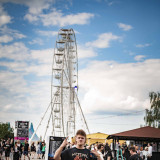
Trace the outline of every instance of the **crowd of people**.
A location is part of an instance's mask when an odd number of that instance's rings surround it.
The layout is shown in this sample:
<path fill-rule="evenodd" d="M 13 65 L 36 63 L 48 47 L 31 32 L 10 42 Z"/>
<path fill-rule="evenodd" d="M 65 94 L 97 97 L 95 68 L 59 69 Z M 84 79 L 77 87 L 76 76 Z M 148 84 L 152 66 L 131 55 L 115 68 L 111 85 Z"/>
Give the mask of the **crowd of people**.
<path fill-rule="evenodd" d="M 86 142 L 86 133 L 82 130 L 78 130 L 76 136 L 75 135 L 76 140 L 75 143 L 70 144 L 66 138 L 61 145 L 57 150 L 53 158 L 55 160 L 108 160 L 151 160 L 152 156 L 152 146 L 149 142 L 147 146 L 144 147 L 144 148 L 137 145 L 131 146 L 127 146 L 124 142 L 121 146 L 118 142 L 115 147 L 115 150 L 113 150 L 112 145 L 108 145 L 108 143 L 103 144 L 101 143 L 96 142 L 95 144 L 87 145 Z M 19 140 L 15 142 L 14 143 L 13 139 L 8 138 L 7 140 L 2 139 L 1 141 L 0 139 L 0 160 L 12 160 L 31 159 L 44 159 L 45 157 L 45 152 L 46 146 L 45 141 L 38 141 L 35 145 L 34 141 L 30 146 L 27 140 L 22 144 Z M 5 159 L 1 158 L 5 156 Z"/>
<path fill-rule="evenodd" d="M 32 142 L 30 146 L 27 140 L 24 141 L 24 143 L 21 143 L 20 140 L 18 140 L 14 142 L 13 139 L 8 138 L 7 140 L 3 139 L 0 140 L 0 160 L 21 160 L 23 158 L 25 160 L 26 158 L 30 160 L 31 159 L 44 159 L 45 157 L 45 150 L 46 146 L 45 141 L 41 142 L 42 141 L 38 141 L 36 145 L 35 142 Z M 5 157 L 5 159 L 2 158 Z"/>
<path fill-rule="evenodd" d="M 118 159 L 130 160 L 134 159 L 138 160 L 139 157 L 139 160 L 150 160 L 152 156 L 152 146 L 149 142 L 147 146 L 143 147 L 137 146 L 139 145 L 127 146 L 125 142 L 121 145 L 120 143 L 117 143 L 115 150 L 115 152 L 112 149 L 112 144 L 110 145 L 107 144 L 109 143 L 104 143 L 106 144 L 96 142 L 96 143 L 90 145 L 86 145 L 84 146 L 85 148 L 90 150 L 91 151 L 96 150 L 100 155 L 102 160 L 112 160 L 117 158 L 118 156 Z M 68 143 L 66 147 L 66 149 L 72 148 L 76 147 L 75 143 Z M 115 153 L 115 155 L 113 154 Z"/>
<path fill-rule="evenodd" d="M 112 146 L 110 146 L 106 143 L 107 144 L 98 143 L 98 142 L 94 144 L 88 145 L 85 144 L 86 140 L 86 133 L 82 130 L 78 130 L 75 137 L 76 138 L 76 142 L 72 144 L 67 142 L 67 139 L 64 140 L 62 144 L 57 150 L 53 159 L 56 160 L 102 160 L 151 160 L 152 158 L 152 147 L 150 143 L 143 149 L 143 147 L 139 147 L 138 145 L 128 146 L 125 143 L 121 145 L 118 142 L 114 151 L 112 148 Z"/>

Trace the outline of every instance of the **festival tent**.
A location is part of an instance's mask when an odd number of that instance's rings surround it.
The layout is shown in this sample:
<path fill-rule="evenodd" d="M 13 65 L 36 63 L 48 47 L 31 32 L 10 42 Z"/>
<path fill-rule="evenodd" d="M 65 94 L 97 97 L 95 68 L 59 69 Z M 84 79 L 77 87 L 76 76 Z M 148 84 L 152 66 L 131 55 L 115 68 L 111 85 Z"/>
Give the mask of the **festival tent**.
<path fill-rule="evenodd" d="M 29 140 L 31 138 L 34 132 L 33 123 L 31 123 L 29 130 Z M 36 133 L 32 139 L 32 141 L 39 141 L 40 140 L 38 136 L 37 135 Z"/>
<path fill-rule="evenodd" d="M 107 140 L 107 138 L 109 135 L 108 134 L 97 132 L 99 133 L 95 133 L 89 134 L 87 136 L 87 144 L 90 145 L 96 143 L 96 142 L 101 143 L 108 143 L 110 145 L 112 142 L 112 140 Z M 124 141 L 120 141 L 121 144 L 125 142 Z"/>
<path fill-rule="evenodd" d="M 148 126 L 144 127 L 143 127 L 127 131 L 114 134 L 108 136 L 107 139 L 113 139 L 113 148 L 115 148 L 115 145 L 116 141 L 123 140 L 133 140 L 139 142 L 143 145 L 143 143 L 149 142 L 153 142 L 157 144 L 157 145 L 156 149 L 157 147 L 157 152 L 154 152 L 152 154 L 152 160 L 159 160 L 160 158 L 160 152 L 158 152 L 159 151 L 160 137 L 160 129 Z"/>

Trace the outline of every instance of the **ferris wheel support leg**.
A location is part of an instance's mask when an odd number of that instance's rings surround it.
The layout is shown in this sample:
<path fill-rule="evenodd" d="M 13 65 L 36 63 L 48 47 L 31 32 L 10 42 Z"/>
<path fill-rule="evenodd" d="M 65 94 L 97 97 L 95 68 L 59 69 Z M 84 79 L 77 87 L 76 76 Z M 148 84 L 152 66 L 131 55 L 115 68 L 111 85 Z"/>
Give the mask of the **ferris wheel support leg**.
<path fill-rule="evenodd" d="M 52 112 L 51 112 L 49 117 L 47 126 L 46 127 L 45 133 L 43 139 L 44 141 L 45 139 L 45 138 L 49 125 L 52 114 Z"/>
<path fill-rule="evenodd" d="M 78 97 L 75 91 L 74 90 L 78 104 L 79 107 L 83 118 L 86 126 L 89 134 L 90 134 L 90 133 L 86 120 L 81 107 Z"/>
<path fill-rule="evenodd" d="M 51 104 L 51 101 L 47 108 L 45 112 L 38 125 L 36 129 L 33 134 L 29 140 L 29 144 L 31 144 L 31 142 L 38 129 L 42 122 Z"/>

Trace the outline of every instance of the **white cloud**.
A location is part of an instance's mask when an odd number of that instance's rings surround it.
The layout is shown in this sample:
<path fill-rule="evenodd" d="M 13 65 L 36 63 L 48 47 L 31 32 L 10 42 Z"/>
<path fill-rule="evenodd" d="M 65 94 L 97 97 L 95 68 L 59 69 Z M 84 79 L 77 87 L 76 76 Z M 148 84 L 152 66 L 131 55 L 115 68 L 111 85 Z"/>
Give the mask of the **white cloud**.
<path fill-rule="evenodd" d="M 121 23 L 119 23 L 117 24 L 119 28 L 125 31 L 129 31 L 130 30 L 134 28 L 130 25 L 125 24 Z"/>
<path fill-rule="evenodd" d="M 4 36 L 1 36 L 1 42 L 7 43 L 13 41 L 15 39 L 21 39 L 26 37 L 26 36 L 20 33 L 19 32 L 19 31 L 11 29 L 6 26 L 4 26 L 0 28 L 0 33 Z"/>
<path fill-rule="evenodd" d="M 105 113 L 121 111 L 126 110 L 134 111 L 135 110 L 141 110 L 149 107 L 149 100 L 148 95 L 151 90 L 156 92 L 160 90 L 160 82 L 155 80 L 160 78 L 160 59 L 150 59 L 152 60 L 147 60 L 143 62 L 136 63 L 132 63 L 120 64 L 115 62 L 107 61 L 95 61 L 89 64 L 87 68 L 79 71 L 79 86 L 80 86 L 79 90 L 83 96 L 81 99 L 81 105 L 86 113 L 94 113 L 98 112 Z"/>
<path fill-rule="evenodd" d="M 96 52 L 92 49 L 94 48 L 87 47 L 80 45 L 77 46 L 78 55 L 78 59 L 88 58 L 97 56 Z"/>
<path fill-rule="evenodd" d="M 36 60 L 40 63 L 44 63 L 49 64 L 47 63 L 51 64 L 53 59 L 54 49 L 47 49 L 45 50 L 32 50 L 31 53 L 31 58 L 34 60 Z"/>
<path fill-rule="evenodd" d="M 152 45 L 148 43 L 145 44 L 137 44 L 136 47 L 138 48 L 142 48 L 147 47 Z"/>
<path fill-rule="evenodd" d="M 25 60 L 29 59 L 29 51 L 27 47 L 22 43 L 21 42 L 17 42 L 15 43 L 14 43 L 10 45 L 0 45 L 0 49 L 1 55 L 0 53 L 0 58 L 6 58 L 11 59 L 17 61 Z"/>
<path fill-rule="evenodd" d="M 133 58 L 137 61 L 140 61 L 144 59 L 146 56 L 144 55 L 138 55 Z"/>
<path fill-rule="evenodd" d="M 64 14 L 60 11 L 56 11 L 55 8 L 51 13 L 47 14 L 41 14 L 40 17 L 42 22 L 44 26 L 58 26 L 62 27 L 68 25 L 72 25 L 76 24 L 83 25 L 89 23 L 89 19 L 95 16 L 93 15 L 95 14 L 87 13 L 81 13 L 66 15 L 62 15 Z"/>
<path fill-rule="evenodd" d="M 120 36 L 114 35 L 111 33 L 102 33 L 104 34 L 100 34 L 98 37 L 98 39 L 92 42 L 87 42 L 86 45 L 87 46 L 101 48 L 109 48 L 110 46 L 110 42 L 114 40 L 121 40 L 122 38 Z"/>
<path fill-rule="evenodd" d="M 39 38 L 35 39 L 34 39 L 28 43 L 31 44 L 33 44 L 31 45 L 36 44 L 43 45 L 43 40 Z"/>
<path fill-rule="evenodd" d="M 6 24 L 11 23 L 11 18 L 3 9 L 2 5 L 0 5 L 0 27 Z"/>
<path fill-rule="evenodd" d="M 13 40 L 13 38 L 9 36 L 5 35 L 1 36 L 0 37 L 0 43 L 7 43 Z"/>
<path fill-rule="evenodd" d="M 8 2 L 12 3 L 21 4 L 25 5 L 29 7 L 29 13 L 36 14 L 40 14 L 44 9 L 48 9 L 50 4 L 54 3 L 54 0 L 44 0 L 46 1 L 42 0 L 26 0 L 28 1 L 22 0 L 1 0 L 2 3 L 6 3 Z"/>
<path fill-rule="evenodd" d="M 48 31 L 38 30 L 37 33 L 43 36 L 45 36 L 50 37 L 51 35 L 51 37 L 59 35 L 58 34 L 58 32 L 56 31 Z"/>

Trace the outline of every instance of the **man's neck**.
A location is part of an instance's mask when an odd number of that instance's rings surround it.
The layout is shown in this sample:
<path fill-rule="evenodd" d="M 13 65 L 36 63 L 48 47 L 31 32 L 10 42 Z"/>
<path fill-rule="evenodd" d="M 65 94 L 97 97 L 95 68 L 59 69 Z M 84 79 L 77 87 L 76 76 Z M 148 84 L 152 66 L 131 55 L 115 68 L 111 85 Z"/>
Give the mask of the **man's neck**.
<path fill-rule="evenodd" d="M 84 149 L 84 145 L 76 145 L 76 148 L 79 149 Z"/>

